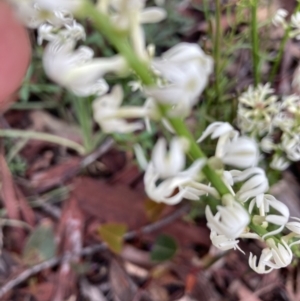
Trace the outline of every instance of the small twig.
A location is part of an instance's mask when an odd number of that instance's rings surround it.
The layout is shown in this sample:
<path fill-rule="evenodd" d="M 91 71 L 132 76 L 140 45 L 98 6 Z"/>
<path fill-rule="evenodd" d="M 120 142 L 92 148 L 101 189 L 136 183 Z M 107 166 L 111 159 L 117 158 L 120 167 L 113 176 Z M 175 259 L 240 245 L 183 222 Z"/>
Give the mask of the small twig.
<path fill-rule="evenodd" d="M 0 129 L 0 137 L 18 138 L 31 139 L 45 141 L 52 143 L 58 144 L 62 146 L 70 148 L 76 151 L 80 154 L 83 155 L 85 154 L 85 150 L 83 146 L 71 140 L 64 138 L 51 134 L 40 132 L 24 130 L 6 129 Z"/>
<path fill-rule="evenodd" d="M 80 253 L 66 253 L 61 256 L 57 256 L 41 263 L 31 267 L 22 272 L 17 276 L 10 280 L 0 288 L 0 299 L 7 293 L 15 287 L 34 275 L 46 269 L 52 268 L 62 262 L 70 262 L 79 256 L 84 256 L 91 255 L 97 252 L 102 251 L 107 249 L 107 243 L 101 243 L 96 245 L 83 248 Z M 141 234 L 148 234 L 164 227 L 170 224 L 176 220 L 189 210 L 190 206 L 188 203 L 171 214 L 160 220 L 154 223 L 141 228 L 140 230 L 136 230 L 127 232 L 124 236 L 124 240 L 132 239 L 136 237 Z"/>
<path fill-rule="evenodd" d="M 100 146 L 100 147 L 95 150 L 95 151 L 83 158 L 80 164 L 80 167 L 83 168 L 87 167 L 89 165 L 95 161 L 100 157 L 109 151 L 115 143 L 115 141 L 111 138 L 107 138 Z"/>

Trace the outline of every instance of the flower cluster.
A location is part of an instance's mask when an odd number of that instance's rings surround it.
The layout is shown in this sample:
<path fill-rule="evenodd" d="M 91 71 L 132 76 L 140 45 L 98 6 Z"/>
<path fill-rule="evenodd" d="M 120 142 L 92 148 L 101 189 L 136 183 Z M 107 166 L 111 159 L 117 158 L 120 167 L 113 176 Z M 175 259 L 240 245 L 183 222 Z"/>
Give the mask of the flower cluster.
<path fill-rule="evenodd" d="M 293 38 L 300 39 L 300 12 L 296 12 L 291 16 L 290 21 L 287 21 L 286 19 L 288 15 L 288 11 L 284 9 L 280 8 L 276 12 L 272 20 L 272 23 L 277 27 L 281 26 L 287 31 L 288 31 L 290 37 Z"/>
<path fill-rule="evenodd" d="M 280 100 L 274 93 L 274 90 L 270 88 L 270 84 L 265 85 L 259 85 L 255 88 L 251 87 L 239 97 L 238 116 L 238 126 L 242 133 L 252 136 L 260 142 L 260 147 L 264 152 L 273 154 L 271 165 L 273 169 L 284 170 L 290 165 L 290 161 L 300 161 L 300 108 L 300 98 L 296 95 L 291 95 L 284 97 Z"/>
<path fill-rule="evenodd" d="M 280 103 L 269 85 L 260 85 L 256 88 L 250 87 L 239 99 L 238 121 L 241 133 L 225 122 L 215 122 L 209 125 L 198 140 L 199 144 L 209 137 L 216 141 L 216 149 L 213 157 L 205 159 L 195 141 L 184 131 L 177 130 L 172 121 L 187 118 L 209 81 L 213 68 L 212 58 L 204 53 L 198 44 L 180 43 L 156 58 L 154 47 L 147 45 L 142 25 L 162 21 L 167 15 L 162 7 L 146 7 L 146 0 L 98 0 L 95 9 L 103 16 L 124 43 L 123 47 L 130 46 L 134 62 L 152 77 L 147 86 L 133 67 L 131 60 L 123 53 L 108 57 L 95 57 L 91 48 L 84 46 L 77 46 L 86 36 L 84 27 L 78 23 L 73 16 L 83 3 L 79 0 L 21 0 L 10 0 L 16 7 L 17 14 L 26 25 L 38 29 L 38 44 L 47 41 L 44 52 L 43 61 L 45 72 L 51 80 L 78 96 L 95 96 L 92 107 L 94 118 L 104 133 L 118 132 L 125 133 L 143 130 L 144 122 L 149 129 L 149 120 L 161 120 L 172 134 L 177 133 L 168 141 L 160 137 L 153 149 L 151 159 L 148 163 L 137 145 L 136 149 L 137 155 L 145 169 L 144 183 L 146 192 L 153 201 L 174 205 L 185 199 L 196 201 L 202 196 L 210 195 L 220 202 L 215 211 L 206 205 L 205 213 L 212 243 L 221 250 L 237 249 L 242 251 L 238 244 L 241 238 L 259 239 L 266 242 L 267 247 L 263 250 L 258 263 L 256 255 L 250 254 L 249 263 L 252 268 L 259 273 L 264 273 L 287 266 L 292 260 L 291 246 L 300 242 L 300 221 L 289 222 L 289 210 L 284 204 L 267 193 L 269 184 L 264 171 L 258 166 L 259 152 L 255 138 L 265 136 L 261 146 L 264 150 L 275 151 L 274 165 L 281 166 L 285 164 L 277 155 L 285 153 L 286 159 L 295 160 L 300 157 L 299 122 L 295 116 L 300 120 L 299 101 L 297 96 L 289 96 Z M 124 99 L 124 90 L 119 84 L 110 88 L 105 78 L 108 73 L 120 77 L 131 75 L 137 79 L 131 83 L 133 89 L 139 89 L 146 100 L 144 106 L 122 106 Z M 186 159 L 196 147 L 199 155 L 191 162 Z M 212 179 L 218 179 L 228 193 L 222 193 Z M 278 24 L 282 23 L 285 15 L 282 11 L 274 22 Z M 281 144 L 275 143 L 277 129 L 281 131 Z M 290 230 L 289 234 L 278 239 L 277 235 L 285 230 Z M 203 176 L 208 170 L 214 174 L 211 178 Z"/>
<path fill-rule="evenodd" d="M 257 264 L 257 257 L 250 253 L 249 262 L 250 267 L 259 273 L 267 273 L 274 269 L 278 269 L 287 266 L 292 260 L 291 246 L 300 243 L 300 239 L 294 239 L 300 237 L 300 222 L 289 222 L 290 215 L 287 206 L 271 195 L 266 193 L 269 188 L 268 180 L 263 169 L 256 166 L 258 162 L 258 151 L 255 142 L 249 138 L 241 136 L 229 123 L 215 122 L 206 129 L 198 141 L 201 142 L 210 135 L 212 139 L 217 139 L 215 156 L 207 160 L 218 159 L 220 163 L 217 171 L 221 176 L 231 193 L 226 195 L 220 196 L 217 190 L 207 183 L 200 171 L 207 162 L 203 160 L 196 161 L 188 168 L 183 170 L 186 163 L 185 154 L 190 146 L 185 141 L 177 137 L 172 139 L 168 152 L 166 140 L 161 138 L 154 147 L 151 160 L 147 165 L 144 181 L 146 192 L 152 200 L 172 205 L 179 203 L 182 199 L 197 200 L 201 196 L 208 194 L 222 201 L 218 207 L 215 215 L 209 206 L 206 206 L 205 213 L 210 230 L 212 243 L 218 248 L 222 250 L 237 249 L 243 252 L 238 245 L 241 238 L 250 238 L 265 241 L 267 245 Z M 293 231 L 280 240 L 273 238 L 278 234 L 288 230 Z M 250 229 L 257 226 L 264 230 L 264 235 L 258 235 Z M 240 169 L 224 170 L 226 165 L 235 167 Z"/>

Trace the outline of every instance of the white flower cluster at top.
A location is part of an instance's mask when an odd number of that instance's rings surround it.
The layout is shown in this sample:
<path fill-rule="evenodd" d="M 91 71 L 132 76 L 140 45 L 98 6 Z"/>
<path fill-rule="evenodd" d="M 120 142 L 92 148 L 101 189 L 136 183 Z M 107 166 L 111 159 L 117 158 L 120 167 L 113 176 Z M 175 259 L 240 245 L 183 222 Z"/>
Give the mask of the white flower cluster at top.
<path fill-rule="evenodd" d="M 259 141 L 261 149 L 265 152 L 273 154 L 271 165 L 273 169 L 284 170 L 290 165 L 290 161 L 300 161 L 300 97 L 297 95 L 291 95 L 284 97 L 280 100 L 275 94 L 274 90 L 270 88 L 270 84 L 259 85 L 255 88 L 251 86 L 239 97 L 238 114 L 238 126 L 242 133 L 249 135 Z"/>
<path fill-rule="evenodd" d="M 300 39 L 300 12 L 295 12 L 291 17 L 289 21 L 286 20 L 289 12 L 284 9 L 280 8 L 281 9 L 278 9 L 273 18 L 272 21 L 273 24 L 278 27 L 281 26 L 286 30 L 288 30 L 289 36 L 292 38 Z"/>
<path fill-rule="evenodd" d="M 147 47 L 142 24 L 162 21 L 167 15 L 162 7 L 147 7 L 144 0 L 99 0 L 95 8 L 105 15 L 118 32 L 127 36 L 137 59 L 145 63 L 145 67 L 151 70 L 157 84 L 145 87 L 138 80 L 132 85 L 143 92 L 146 100 L 144 107 L 122 106 L 124 95 L 121 86 L 117 85 L 110 90 L 104 76 L 111 73 L 121 76 L 133 73 L 124 57 L 118 54 L 107 58 L 95 58 L 91 48 L 77 45 L 86 35 L 83 26 L 76 22 L 72 14 L 81 8 L 81 0 L 11 0 L 19 16 L 27 26 L 38 29 L 38 43 L 48 42 L 45 48 L 43 59 L 44 70 L 50 79 L 79 96 L 96 96 L 93 104 L 94 118 L 104 132 L 132 132 L 144 128 L 144 123 L 137 118 L 144 119 L 147 125 L 150 119 L 157 120 L 162 118 L 159 106 L 163 105 L 168 107 L 167 118 L 187 117 L 207 84 L 213 68 L 213 60 L 196 44 L 180 43 L 158 57 L 154 56 L 153 47 Z M 198 140 L 199 144 L 209 137 L 217 140 L 215 156 L 208 159 L 199 159 L 187 165 L 187 153 L 191 146 L 187 138 L 174 136 L 167 148 L 167 141 L 163 138 L 159 139 L 154 148 L 150 162 L 142 160 L 146 170 L 144 180 L 146 192 L 152 200 L 172 205 L 179 203 L 183 198 L 196 201 L 202 196 L 208 194 L 221 201 L 214 214 L 208 205 L 205 212 L 211 234 L 212 243 L 222 250 L 239 249 L 239 238 L 251 238 L 264 240 L 267 245 L 257 263 L 257 257 L 250 253 L 249 264 L 258 273 L 266 273 L 272 270 L 287 266 L 292 260 L 291 246 L 300 242 L 300 221 L 289 222 L 289 212 L 286 206 L 271 195 L 265 194 L 270 186 L 263 170 L 257 166 L 259 154 L 256 144 L 252 139 L 241 135 L 229 123 L 215 122 L 206 129 Z M 243 118 L 240 122 L 243 135 L 248 127 L 254 132 L 271 134 L 274 127 L 273 117 L 278 111 L 277 98 L 273 96 L 269 86 L 260 86 L 256 89 L 251 88 L 241 97 L 240 114 Z M 299 139 L 294 134 L 294 124 L 289 119 L 291 114 L 299 114 L 299 110 L 293 97 L 289 97 L 282 104 L 282 113 L 276 118 L 276 126 L 281 128 L 284 133 L 282 146 L 288 149 L 288 156 L 293 159 L 299 152 Z M 221 196 L 216 188 L 203 176 L 202 171 L 212 164 L 216 173 L 228 189 L 228 194 Z M 286 237 L 275 238 L 283 229 L 292 231 Z M 264 230 L 260 236 L 252 230 L 256 227 Z M 252 121 L 259 122 L 259 131 L 253 126 Z M 173 132 L 173 127 L 165 122 L 168 129 Z M 138 158 L 144 158 L 138 147 Z M 238 169 L 225 170 L 227 165 Z"/>

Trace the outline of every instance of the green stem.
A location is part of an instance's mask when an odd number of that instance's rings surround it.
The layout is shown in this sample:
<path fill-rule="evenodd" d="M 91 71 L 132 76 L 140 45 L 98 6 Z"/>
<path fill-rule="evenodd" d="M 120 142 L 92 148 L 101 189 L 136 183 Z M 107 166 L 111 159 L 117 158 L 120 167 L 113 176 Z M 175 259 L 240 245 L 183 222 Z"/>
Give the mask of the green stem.
<path fill-rule="evenodd" d="M 77 118 L 79 122 L 82 134 L 83 141 L 86 152 L 90 152 L 93 150 L 92 133 L 92 127 L 93 125 L 91 119 L 91 105 L 89 99 L 83 99 L 76 97 L 75 96 L 74 102 L 74 106 L 76 113 Z"/>
<path fill-rule="evenodd" d="M 253 67 L 254 81 L 256 87 L 260 81 L 259 64 L 259 46 L 258 27 L 257 14 L 258 4 L 258 0 L 252 0 L 251 13 L 251 27 L 252 47 L 252 51 Z"/>
<path fill-rule="evenodd" d="M 220 0 L 215 0 L 216 10 L 216 20 L 214 40 L 214 50 L 215 70 L 215 84 L 216 100 L 217 104 L 219 103 L 221 95 L 220 87 L 221 75 L 221 67 L 220 69 L 221 61 L 221 40 L 222 36 L 221 27 L 221 4 Z"/>
<path fill-rule="evenodd" d="M 149 86 L 155 85 L 155 81 L 151 74 L 148 66 L 137 58 L 130 46 L 125 36 L 120 34 L 114 27 L 107 16 L 96 10 L 90 2 L 86 1 L 81 11 L 81 17 L 88 17 L 93 21 L 94 27 L 102 33 L 111 43 L 126 59 L 129 65 L 140 78 L 144 85 Z M 199 146 L 196 142 L 191 133 L 182 119 L 168 116 L 167 112 L 169 108 L 164 105 L 159 105 L 159 108 L 163 116 L 167 118 L 178 136 L 182 136 L 188 139 L 190 147 L 189 154 L 193 160 L 204 158 L 207 158 Z M 201 171 L 217 190 L 221 196 L 231 193 L 219 175 L 207 164 Z M 254 226 L 257 234 L 261 235 L 265 234 L 265 229 L 258 226 Z"/>

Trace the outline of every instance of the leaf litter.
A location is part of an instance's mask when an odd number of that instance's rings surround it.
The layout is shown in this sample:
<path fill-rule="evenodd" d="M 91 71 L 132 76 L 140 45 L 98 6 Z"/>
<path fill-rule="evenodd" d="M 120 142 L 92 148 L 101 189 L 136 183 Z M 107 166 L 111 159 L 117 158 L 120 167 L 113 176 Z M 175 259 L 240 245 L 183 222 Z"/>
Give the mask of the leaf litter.
<path fill-rule="evenodd" d="M 150 301 L 241 300 L 245 301 L 274 300 L 299 300 L 299 268 L 295 265 L 281 272 L 275 271 L 266 275 L 258 275 L 249 270 L 246 258 L 237 252 L 221 253 L 211 246 L 208 232 L 203 216 L 194 221 L 182 218 L 183 214 L 169 223 L 143 233 L 141 229 L 149 224 L 165 219 L 181 207 L 171 208 L 151 203 L 143 192 L 142 173 L 126 151 L 112 147 L 83 167 L 83 158 L 64 148 L 47 142 L 27 140 L 19 154 L 29 163 L 23 177 L 12 175 L 5 159 L 6 154 L 2 144 L 0 149 L 1 217 L 24 222 L 33 227 L 33 231 L 20 227 L 5 227 L 0 223 L 1 254 L 0 259 L 0 283 L 2 287 L 39 263 L 61 256 L 61 260 L 34 273 L 3 294 L 0 287 L 0 300 L 13 300 L 62 301 L 67 300 L 116 301 Z M 82 138 L 78 128 L 44 110 L 19 111 L 11 110 L 3 117 L 10 127 L 51 133 L 81 144 Z M 297 162 L 292 171 L 287 172 L 279 183 L 272 188 L 275 195 L 287 204 L 293 213 L 300 212 L 299 169 Z M 194 0 L 180 7 L 180 13 L 195 20 L 194 25 L 180 38 L 187 41 L 195 41 L 209 29 L 200 12 L 195 8 L 200 1 Z M 276 89 L 282 93 L 287 91 L 293 68 L 293 59 L 300 57 L 299 49 L 292 42 L 285 51 Z M 242 90 L 248 83 L 249 51 L 238 50 L 233 65 L 227 67 L 228 74 L 239 74 L 239 86 L 235 89 Z M 28 199 L 39 198 L 59 212 L 59 221 L 41 207 L 30 208 Z M 48 204 L 44 195 L 67 186 L 70 192 L 61 199 L 54 195 L 54 202 Z M 235 15 L 222 17 L 223 31 L 229 30 Z M 244 251 L 256 253 L 257 246 L 253 243 L 242 242 Z M 275 46 L 282 34 L 279 30 L 271 35 Z M 290 13 L 293 9 L 293 1 L 284 1 L 285 7 Z M 125 239 L 127 232 L 133 230 L 137 232 L 129 239 Z M 266 12 L 262 11 L 258 13 L 260 20 L 266 18 Z M 278 2 L 274 0 L 273 9 L 277 8 Z M 72 254 L 71 260 L 67 255 Z"/>

